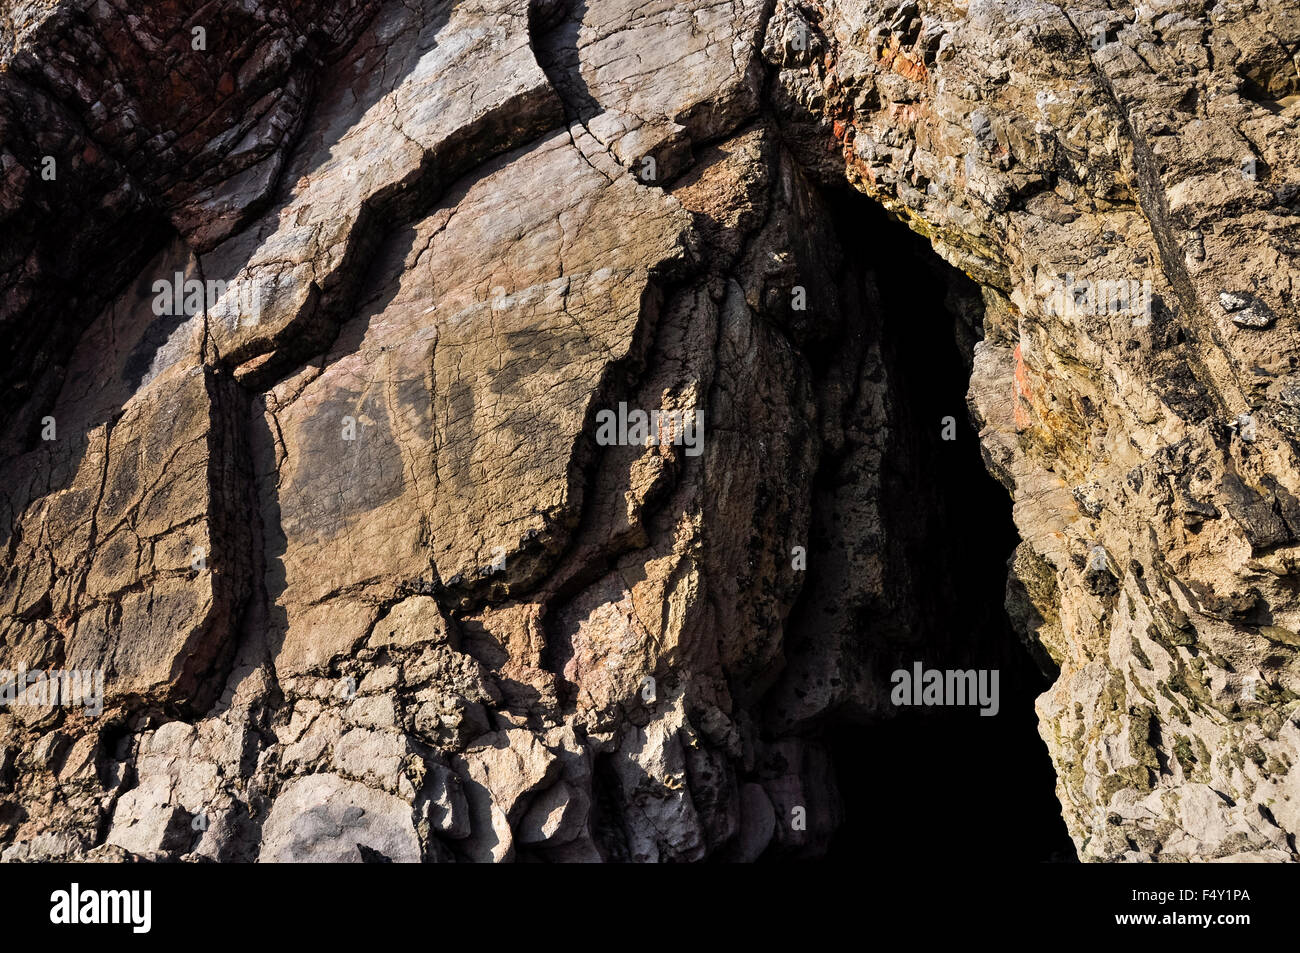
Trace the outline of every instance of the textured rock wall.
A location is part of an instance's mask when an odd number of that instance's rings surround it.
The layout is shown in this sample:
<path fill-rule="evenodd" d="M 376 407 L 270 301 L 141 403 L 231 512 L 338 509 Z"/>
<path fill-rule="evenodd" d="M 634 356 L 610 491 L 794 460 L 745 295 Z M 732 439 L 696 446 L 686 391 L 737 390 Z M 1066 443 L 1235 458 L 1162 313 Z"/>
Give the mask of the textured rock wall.
<path fill-rule="evenodd" d="M 10 5 L 0 20 L 0 270 L 7 412 L 0 486 L 0 669 L 103 671 L 104 710 L 16 703 L 0 712 L 0 841 L 5 859 L 158 856 L 228 860 L 733 860 L 821 854 L 844 816 L 823 731 L 830 721 L 890 719 L 889 672 L 925 652 L 960 658 L 962 632 L 935 633 L 934 603 L 961 565 L 928 559 L 926 465 L 914 432 L 940 425 L 911 411 L 890 322 L 843 206 L 874 201 L 915 228 L 950 264 L 951 335 L 971 347 L 969 402 L 989 469 L 1011 492 L 1018 531 L 1007 609 L 1056 681 L 1036 706 L 1068 829 L 1083 859 L 1294 858 L 1300 798 L 1288 770 L 1298 754 L 1296 386 L 1294 382 L 1300 14 L 1282 4 L 792 3 L 487 0 L 180 6 L 66 2 Z M 598 440 L 604 413 L 622 406 L 703 421 L 686 439 Z"/>
<path fill-rule="evenodd" d="M 1011 490 L 1020 537 L 1009 595 L 1012 611 L 1060 668 L 1054 687 L 1038 701 L 1041 733 L 1053 755 L 1067 825 L 1083 859 L 1295 859 L 1297 692 L 1295 329 L 1291 320 L 1300 270 L 1298 149 L 1300 11 L 1285 3 L 780 4 L 764 53 L 781 65 L 779 110 L 815 144 L 819 128 L 837 141 L 831 157 L 805 160 L 849 179 L 928 237 L 946 259 L 982 283 L 986 307 L 969 396 L 990 470 Z M 1149 281 L 1147 302 L 1112 289 Z"/>

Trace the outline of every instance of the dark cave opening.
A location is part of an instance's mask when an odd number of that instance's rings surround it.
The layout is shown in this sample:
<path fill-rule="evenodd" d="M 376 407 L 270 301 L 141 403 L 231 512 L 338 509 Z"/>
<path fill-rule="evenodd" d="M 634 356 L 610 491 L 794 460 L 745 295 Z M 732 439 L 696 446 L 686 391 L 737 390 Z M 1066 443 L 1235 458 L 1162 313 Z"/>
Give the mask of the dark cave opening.
<path fill-rule="evenodd" d="M 977 434 L 966 406 L 972 346 L 981 336 L 982 307 L 975 283 L 939 258 L 928 242 L 874 204 L 857 197 L 832 203 L 847 264 L 860 270 L 862 282 L 875 285 L 885 360 L 897 400 L 883 483 L 884 509 L 894 531 L 889 557 L 905 566 L 915 610 L 910 652 L 928 669 L 996 669 L 999 673 L 999 712 L 985 717 L 976 706 L 896 707 L 894 717 L 828 726 L 826 735 L 844 806 L 844 822 L 830 845 L 829 858 L 850 860 L 881 856 L 1006 863 L 1073 861 L 1075 856 L 1054 792 L 1056 776 L 1045 744 L 1038 735 L 1034 701 L 1050 684 L 1014 630 L 1004 607 L 1008 560 L 1018 543 L 1009 493 L 985 470 Z"/>

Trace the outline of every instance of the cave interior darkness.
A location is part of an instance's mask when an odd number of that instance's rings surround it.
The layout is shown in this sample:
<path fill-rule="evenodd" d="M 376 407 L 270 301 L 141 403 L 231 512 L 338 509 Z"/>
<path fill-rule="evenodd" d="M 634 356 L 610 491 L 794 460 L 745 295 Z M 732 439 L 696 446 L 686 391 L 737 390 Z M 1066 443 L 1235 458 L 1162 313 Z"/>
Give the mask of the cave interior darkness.
<path fill-rule="evenodd" d="M 832 841 L 828 857 L 857 860 L 879 856 L 988 863 L 1072 862 L 1076 857 L 1054 792 L 1056 777 L 1045 743 L 1038 736 L 1034 700 L 1051 685 L 1014 630 L 1004 607 L 1008 560 L 1018 542 L 1009 493 L 987 472 L 966 402 L 973 340 L 982 336 L 976 284 L 938 257 L 925 239 L 857 193 L 830 203 L 837 215 L 836 230 L 848 263 L 861 263 L 863 281 L 874 282 L 884 312 L 878 320 L 896 400 L 895 438 L 902 446 L 889 456 L 884 482 L 885 514 L 918 526 L 904 543 L 918 617 L 916 639 L 926 668 L 999 669 L 1000 711 L 995 717 L 982 717 L 977 707 L 901 707 L 896 717 L 859 724 L 834 719 L 825 730 L 844 807 L 844 823 Z M 942 419 L 956 418 L 957 440 L 942 440 Z M 955 301 L 966 300 L 976 328 L 964 323 Z"/>

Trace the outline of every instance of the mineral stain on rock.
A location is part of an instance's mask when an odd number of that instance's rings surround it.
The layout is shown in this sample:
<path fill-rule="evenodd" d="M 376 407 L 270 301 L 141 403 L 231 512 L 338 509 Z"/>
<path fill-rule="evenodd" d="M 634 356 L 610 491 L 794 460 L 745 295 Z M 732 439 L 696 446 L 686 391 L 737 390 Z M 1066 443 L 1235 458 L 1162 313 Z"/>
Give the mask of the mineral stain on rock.
<path fill-rule="evenodd" d="M 907 817 L 943 816 L 972 853 L 1031 861 L 1294 861 L 1300 822 L 1300 595 L 1300 331 L 1293 320 L 1300 277 L 1299 17 L 1279 0 L 1244 4 L 893 0 L 530 0 L 263 0 L 247 4 L 0 3 L 0 714 L 0 859 L 428 862 L 810 860 L 906 850 Z M 891 701 L 891 673 L 912 667 L 1000 675 L 995 717 L 959 703 L 905 710 Z M 620 406 L 704 421 L 702 445 L 597 441 L 596 419 Z M 258 293 L 159 316 L 153 287 L 177 274 Z M 102 673 L 102 706 L 36 689 L 64 671 Z"/>

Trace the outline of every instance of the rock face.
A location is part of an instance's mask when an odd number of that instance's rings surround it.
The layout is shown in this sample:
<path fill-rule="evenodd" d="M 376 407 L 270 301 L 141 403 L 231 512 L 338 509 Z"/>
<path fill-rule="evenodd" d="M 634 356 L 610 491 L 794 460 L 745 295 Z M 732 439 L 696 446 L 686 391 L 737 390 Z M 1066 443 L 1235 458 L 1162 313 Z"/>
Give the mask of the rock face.
<path fill-rule="evenodd" d="M 1292 4 L 971 3 L 967 5 L 869 3 L 783 6 L 769 28 L 766 52 L 782 64 L 783 111 L 800 123 L 829 122 L 837 146 L 828 164 L 929 237 L 941 255 L 980 282 L 986 309 L 969 395 L 989 469 L 1011 490 L 1020 538 L 1010 594 L 1060 673 L 1037 707 L 1070 833 L 1082 859 L 1294 859 L 1300 789 L 1289 770 L 1297 755 L 1297 504 L 1296 329 L 1288 320 L 1300 282 L 1300 66 L 1295 59 L 1300 13 Z M 789 39 L 804 32 L 816 57 L 791 52 Z"/>
<path fill-rule="evenodd" d="M 1300 284 L 1300 9 L 1282 2 L 1034 2 L 495 0 L 138 5 L 112 0 L 0 3 L 0 332 L 8 359 L 0 377 L 0 670 L 70 671 L 103 694 L 47 704 L 50 680 L 0 708 L 0 857 L 12 860 L 132 855 L 228 861 L 686 861 L 822 855 L 847 815 L 827 726 L 892 720 L 891 673 L 924 656 L 969 668 L 961 620 L 969 542 L 946 532 L 926 374 L 961 376 L 987 468 L 1008 490 L 1020 543 L 1009 563 L 1005 610 L 1054 683 L 1036 705 L 1070 839 L 1082 860 L 1297 860 L 1300 738 L 1300 330 L 1292 319 Z M 925 237 L 949 266 L 932 279 L 939 321 L 898 309 L 882 289 L 899 231 L 878 206 Z M 907 351 L 930 337 L 956 342 L 967 363 L 949 368 Z"/>

